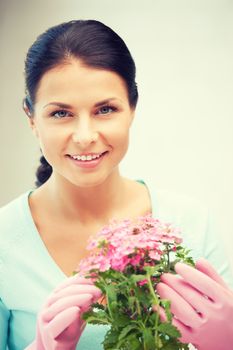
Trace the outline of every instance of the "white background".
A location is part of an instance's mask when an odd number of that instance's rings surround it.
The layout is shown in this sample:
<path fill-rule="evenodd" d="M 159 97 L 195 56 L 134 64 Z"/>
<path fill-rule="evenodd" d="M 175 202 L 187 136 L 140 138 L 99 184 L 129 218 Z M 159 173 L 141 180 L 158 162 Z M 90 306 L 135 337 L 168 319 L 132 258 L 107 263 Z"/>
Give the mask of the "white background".
<path fill-rule="evenodd" d="M 132 178 L 149 177 L 154 179 L 155 186 L 194 196 L 211 208 L 219 225 L 219 230 L 232 262 L 233 230 L 232 226 L 233 208 L 232 200 L 233 194 L 233 46 L 233 0 L 98 0 L 39 0 L 0 0 L 0 75 L 1 79 L 0 94 L 0 124 L 1 138 L 0 159 L 1 163 L 0 204 L 2 205 L 33 186 L 35 172 L 40 154 L 39 148 L 28 127 L 26 117 L 22 111 L 21 102 L 24 96 L 24 78 L 23 73 L 25 56 L 29 47 L 39 34 L 53 25 L 72 19 L 96 19 L 102 21 L 116 31 L 126 42 L 136 62 L 138 83 L 140 96 L 136 117 L 131 134 L 131 144 L 128 154 L 122 164 L 122 173 Z"/>

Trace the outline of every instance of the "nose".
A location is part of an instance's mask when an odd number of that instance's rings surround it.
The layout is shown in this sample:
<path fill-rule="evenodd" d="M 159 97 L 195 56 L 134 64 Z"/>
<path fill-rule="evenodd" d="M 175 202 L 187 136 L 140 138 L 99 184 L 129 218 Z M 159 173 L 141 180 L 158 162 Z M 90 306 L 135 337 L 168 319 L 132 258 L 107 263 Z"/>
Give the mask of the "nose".
<path fill-rule="evenodd" d="M 72 136 L 73 142 L 78 143 L 81 148 L 87 148 L 91 143 L 95 143 L 96 142 L 98 138 L 98 134 L 97 130 L 95 130 L 94 126 L 91 120 L 87 117 L 79 117 L 77 123 L 75 126 Z"/>

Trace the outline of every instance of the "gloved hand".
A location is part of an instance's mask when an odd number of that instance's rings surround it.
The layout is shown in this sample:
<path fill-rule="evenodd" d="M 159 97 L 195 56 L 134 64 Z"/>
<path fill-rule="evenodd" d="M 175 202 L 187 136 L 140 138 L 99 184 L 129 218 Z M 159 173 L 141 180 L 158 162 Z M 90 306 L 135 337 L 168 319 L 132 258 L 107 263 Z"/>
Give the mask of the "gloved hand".
<path fill-rule="evenodd" d="M 230 290 L 208 261 L 202 258 L 197 261 L 195 269 L 183 263 L 177 263 L 175 267 L 176 272 L 182 277 L 170 274 L 163 274 L 161 281 L 157 287 L 157 291 L 162 299 L 169 299 L 171 302 L 171 310 L 175 317 L 172 322 L 180 331 L 183 336 L 179 339 L 185 343 L 190 343 L 200 350 L 233 350 L 233 291 Z M 162 320 L 166 320 L 165 311 L 161 308 L 158 309 Z"/>
<path fill-rule="evenodd" d="M 52 293 L 48 298 L 44 306 L 38 316 L 37 323 L 36 340 L 24 350 L 71 350 L 75 349 L 84 328 L 85 324 L 81 317 L 83 312 L 87 311 L 92 303 L 98 300 L 101 294 L 100 290 L 92 284 L 92 282 L 88 279 L 83 278 L 76 275 L 69 278 L 58 287 Z"/>

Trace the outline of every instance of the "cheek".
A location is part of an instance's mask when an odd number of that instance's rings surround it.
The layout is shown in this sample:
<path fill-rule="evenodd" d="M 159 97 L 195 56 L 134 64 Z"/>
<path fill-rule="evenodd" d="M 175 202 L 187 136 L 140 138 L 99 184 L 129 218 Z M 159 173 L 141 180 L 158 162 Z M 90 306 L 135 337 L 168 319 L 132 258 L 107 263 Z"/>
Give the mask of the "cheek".
<path fill-rule="evenodd" d="M 118 146 L 122 145 L 122 147 L 126 144 L 128 144 L 129 138 L 130 124 L 125 121 L 123 124 L 121 120 L 120 122 L 117 122 L 113 123 L 106 129 L 104 134 L 105 134 L 108 139 L 109 143 L 112 143 L 113 146 Z"/>
<path fill-rule="evenodd" d="M 51 154 L 55 152 L 62 147 L 62 144 L 64 144 L 64 136 L 62 132 L 57 130 L 58 129 L 50 128 L 38 128 L 38 138 L 41 150 L 46 156 L 46 153 Z"/>
<path fill-rule="evenodd" d="M 115 127 L 112 128 L 110 133 L 108 133 L 109 138 L 108 139 L 110 146 L 112 146 L 115 152 L 119 153 L 120 155 L 121 156 L 125 154 L 128 148 L 129 140 L 129 128 L 126 126 L 121 125 L 119 128 Z"/>

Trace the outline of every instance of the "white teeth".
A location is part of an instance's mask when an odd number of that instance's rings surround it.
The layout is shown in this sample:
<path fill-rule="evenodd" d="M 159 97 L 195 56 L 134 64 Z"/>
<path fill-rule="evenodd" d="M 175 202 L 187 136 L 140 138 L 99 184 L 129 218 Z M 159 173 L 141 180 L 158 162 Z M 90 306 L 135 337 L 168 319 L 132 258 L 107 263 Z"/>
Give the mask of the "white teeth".
<path fill-rule="evenodd" d="M 76 155 L 78 156 L 74 155 L 70 157 L 74 158 L 72 159 L 84 161 L 89 161 L 100 157 L 102 155 L 100 154 L 96 155 L 92 155 L 94 156 L 90 155 L 86 155 L 88 156 L 82 155 L 83 156 Z"/>

